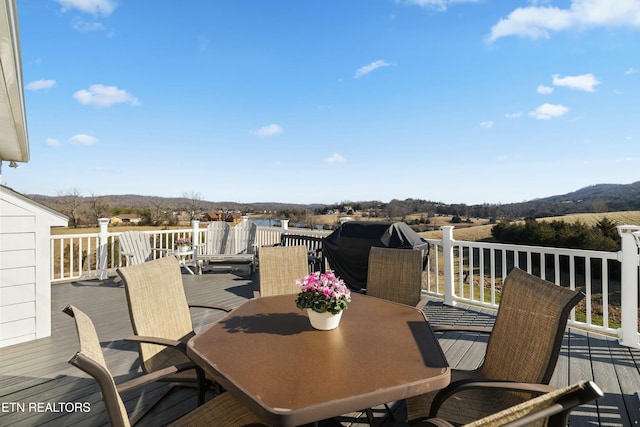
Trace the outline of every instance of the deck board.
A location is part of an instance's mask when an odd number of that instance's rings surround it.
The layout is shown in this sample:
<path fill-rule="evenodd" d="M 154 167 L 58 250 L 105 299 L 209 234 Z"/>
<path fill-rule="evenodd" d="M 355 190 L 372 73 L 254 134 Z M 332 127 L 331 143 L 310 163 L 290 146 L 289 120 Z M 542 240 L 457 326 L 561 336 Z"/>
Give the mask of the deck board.
<path fill-rule="evenodd" d="M 110 281 L 85 280 L 52 286 L 52 336 L 34 341 L 0 349 L 0 401 L 4 403 L 88 402 L 92 410 L 88 413 L 69 413 L 0 411 L 0 425 L 33 426 L 94 426 L 109 425 L 96 382 L 68 363 L 67 359 L 77 350 L 78 343 L 74 322 L 60 310 L 69 302 L 86 312 L 94 320 L 108 364 L 118 383 L 135 376 L 139 369 L 135 344 L 120 339 L 132 333 L 127 310 L 125 290 Z M 551 384 L 558 387 L 584 379 L 593 379 L 605 392 L 605 397 L 592 405 L 586 405 L 573 413 L 571 426 L 601 425 L 632 426 L 640 422 L 640 401 L 636 392 L 640 391 L 640 351 L 620 346 L 615 338 L 569 328 L 565 335 L 561 352 Z M 236 306 L 252 296 L 257 288 L 257 276 L 240 276 L 230 273 L 219 272 L 200 276 L 183 275 L 188 302 Z M 487 339 L 485 335 L 448 332 L 438 336 L 450 365 L 471 370 L 482 362 Z M 434 299 L 427 304 L 425 311 L 431 323 L 489 326 L 493 324 L 495 312 L 489 309 L 459 305 L 451 308 Z M 154 426 L 166 424 L 195 408 L 194 390 L 176 389 L 140 422 L 139 426 Z M 139 405 L 143 406 L 168 386 L 161 384 L 152 384 L 139 391 L 129 392 L 123 396 L 130 414 Z M 221 311 L 192 308 L 194 330 L 200 330 L 223 315 Z M 365 426 L 361 412 L 339 417 L 342 425 Z M 399 404 L 396 412 L 397 422 L 387 420 L 384 425 L 403 426 L 404 406 Z M 373 412 L 381 419 L 386 415 L 381 406 Z"/>

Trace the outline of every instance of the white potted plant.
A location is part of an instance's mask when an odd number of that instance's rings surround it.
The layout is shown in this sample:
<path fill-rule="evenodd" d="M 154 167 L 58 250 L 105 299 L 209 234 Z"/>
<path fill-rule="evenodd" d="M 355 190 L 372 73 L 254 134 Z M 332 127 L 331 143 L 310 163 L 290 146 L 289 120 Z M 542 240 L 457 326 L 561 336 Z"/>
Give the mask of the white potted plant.
<path fill-rule="evenodd" d="M 175 240 L 175 244 L 178 251 L 179 252 L 187 252 L 190 248 L 191 240 L 187 237 L 181 237 L 183 238 L 178 238 Z"/>
<path fill-rule="evenodd" d="M 301 290 L 296 299 L 296 306 L 301 309 L 306 309 L 308 314 L 311 325 L 315 328 L 321 330 L 329 330 L 334 329 L 338 326 L 343 310 L 347 308 L 348 304 L 351 300 L 351 296 L 350 291 L 342 279 L 336 276 L 332 270 L 329 270 L 325 273 L 316 272 L 296 281 Z"/>

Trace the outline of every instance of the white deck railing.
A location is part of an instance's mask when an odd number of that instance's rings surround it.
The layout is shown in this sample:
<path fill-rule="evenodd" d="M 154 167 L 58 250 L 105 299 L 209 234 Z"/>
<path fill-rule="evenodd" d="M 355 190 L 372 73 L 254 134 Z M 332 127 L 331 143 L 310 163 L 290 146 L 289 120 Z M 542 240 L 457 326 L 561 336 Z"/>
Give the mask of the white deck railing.
<path fill-rule="evenodd" d="M 443 227 L 443 238 L 439 240 L 429 239 L 430 252 L 424 289 L 424 294 L 441 297 L 448 306 L 461 302 L 496 308 L 499 302 L 502 279 L 512 267 L 517 267 L 550 281 L 585 293 L 585 299 L 571 314 L 569 322 L 591 330 L 617 335 L 623 345 L 640 348 L 640 337 L 638 333 L 638 303 L 640 226 L 618 226 L 622 241 L 621 250 L 617 252 L 594 251 L 480 242 L 458 241 L 453 238 L 453 227 Z M 108 220 L 101 220 L 99 233 L 59 235 L 51 237 L 52 269 L 52 282 L 75 280 L 83 278 L 96 278 L 105 279 L 124 263 L 124 258 L 120 256 L 117 241 L 118 232 L 107 232 Z M 199 223 L 195 222 L 190 229 L 146 231 L 151 237 L 152 247 L 172 249 L 176 238 L 197 236 L 203 241 L 204 235 Z M 257 247 L 279 243 L 282 232 L 288 230 L 287 222 L 283 220 L 282 227 L 258 227 L 256 241 Z M 329 232 L 295 229 L 295 233 L 324 237 Z"/>

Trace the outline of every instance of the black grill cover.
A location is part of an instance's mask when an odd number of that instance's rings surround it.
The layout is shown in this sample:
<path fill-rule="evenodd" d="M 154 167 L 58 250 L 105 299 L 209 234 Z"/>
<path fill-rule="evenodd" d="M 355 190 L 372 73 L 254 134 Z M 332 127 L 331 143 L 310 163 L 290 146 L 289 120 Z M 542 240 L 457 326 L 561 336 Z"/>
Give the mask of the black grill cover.
<path fill-rule="evenodd" d="M 342 224 L 339 228 L 323 239 L 323 253 L 326 257 L 331 268 L 343 279 L 350 289 L 359 291 L 366 287 L 367 280 L 369 251 L 372 246 L 380 247 L 410 249 L 418 249 L 423 250 L 424 267 L 427 261 L 429 246 L 427 242 L 414 231 L 405 222 L 384 222 L 350 221 Z"/>

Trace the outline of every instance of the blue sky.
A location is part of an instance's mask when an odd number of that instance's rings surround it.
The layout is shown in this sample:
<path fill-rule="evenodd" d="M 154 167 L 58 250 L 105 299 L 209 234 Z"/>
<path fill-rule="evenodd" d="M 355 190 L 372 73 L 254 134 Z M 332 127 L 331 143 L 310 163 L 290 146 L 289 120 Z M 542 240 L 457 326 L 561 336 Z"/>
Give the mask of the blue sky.
<path fill-rule="evenodd" d="M 195 192 L 208 201 L 319 203 L 415 198 L 452 203 L 508 203 L 566 193 L 596 183 L 633 183 L 640 179 L 640 0 L 505 1 L 501 0 L 299 0 L 264 1 L 18 0 L 18 7 L 31 161 L 18 169 L 5 169 L 4 183 L 20 192 L 53 195 L 77 189 L 82 195 L 137 194 L 172 197 Z"/>

